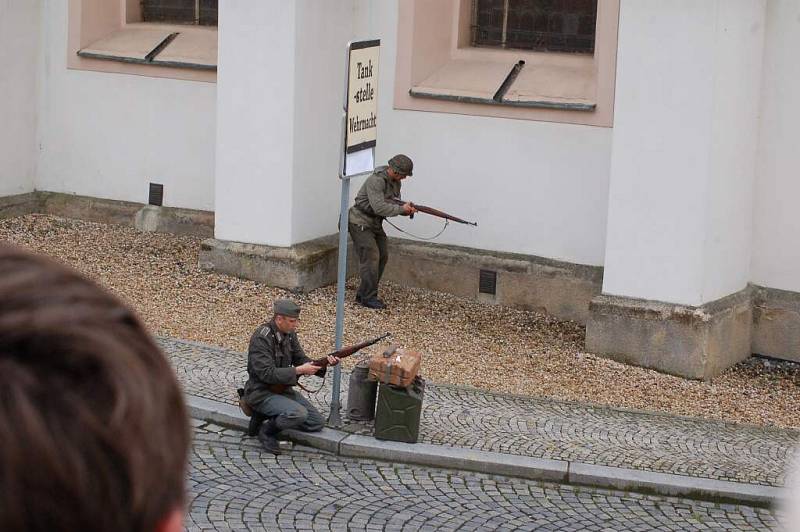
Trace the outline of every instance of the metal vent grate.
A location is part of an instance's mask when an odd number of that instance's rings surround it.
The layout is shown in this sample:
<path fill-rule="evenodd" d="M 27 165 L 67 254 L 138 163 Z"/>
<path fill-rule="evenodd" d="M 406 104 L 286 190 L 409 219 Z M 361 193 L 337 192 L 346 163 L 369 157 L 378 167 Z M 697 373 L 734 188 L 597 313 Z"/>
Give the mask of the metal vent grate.
<path fill-rule="evenodd" d="M 480 270 L 479 277 L 479 293 L 482 293 L 494 295 L 496 294 L 496 290 L 497 272 L 489 270 Z"/>
<path fill-rule="evenodd" d="M 149 183 L 149 204 L 152 205 L 162 206 L 163 202 L 163 184 Z"/>

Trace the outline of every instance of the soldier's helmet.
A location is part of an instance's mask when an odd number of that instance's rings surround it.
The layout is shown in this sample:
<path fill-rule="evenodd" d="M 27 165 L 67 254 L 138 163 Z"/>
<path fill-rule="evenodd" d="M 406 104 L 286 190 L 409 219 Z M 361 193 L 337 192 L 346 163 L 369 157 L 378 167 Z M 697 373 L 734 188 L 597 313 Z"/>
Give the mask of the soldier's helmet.
<path fill-rule="evenodd" d="M 407 156 L 403 154 L 397 154 L 391 158 L 388 162 L 389 165 L 394 171 L 404 175 L 411 176 L 413 169 L 413 161 Z"/>

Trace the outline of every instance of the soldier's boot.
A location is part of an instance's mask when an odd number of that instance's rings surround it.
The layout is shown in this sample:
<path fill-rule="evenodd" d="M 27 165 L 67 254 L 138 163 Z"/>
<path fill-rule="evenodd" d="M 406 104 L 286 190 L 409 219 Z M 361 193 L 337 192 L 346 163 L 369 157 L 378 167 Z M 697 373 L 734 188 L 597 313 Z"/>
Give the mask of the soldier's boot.
<path fill-rule="evenodd" d="M 265 450 L 275 455 L 281 454 L 280 446 L 276 437 L 279 431 L 274 418 L 268 421 L 263 423 L 258 433 L 258 438 Z"/>
<path fill-rule="evenodd" d="M 386 305 L 380 299 L 376 298 L 371 298 L 373 299 L 363 300 L 363 298 L 360 302 L 361 306 L 372 309 L 385 309 Z"/>
<path fill-rule="evenodd" d="M 268 417 L 264 415 L 257 411 L 253 411 L 253 412 L 250 418 L 248 429 L 248 435 L 252 437 L 257 435 L 262 425 Z"/>

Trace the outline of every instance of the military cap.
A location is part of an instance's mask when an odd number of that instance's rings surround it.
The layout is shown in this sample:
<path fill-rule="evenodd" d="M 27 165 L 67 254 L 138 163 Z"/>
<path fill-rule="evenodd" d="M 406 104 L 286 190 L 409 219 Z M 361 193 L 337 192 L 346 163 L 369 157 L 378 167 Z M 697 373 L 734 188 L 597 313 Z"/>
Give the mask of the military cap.
<path fill-rule="evenodd" d="M 408 156 L 401 154 L 397 154 L 391 158 L 388 162 L 389 166 L 395 171 L 404 175 L 411 176 L 413 168 L 413 162 Z"/>
<path fill-rule="evenodd" d="M 274 314 L 288 317 L 293 318 L 298 318 L 301 310 L 299 306 L 293 301 L 286 299 L 279 299 L 274 302 Z"/>

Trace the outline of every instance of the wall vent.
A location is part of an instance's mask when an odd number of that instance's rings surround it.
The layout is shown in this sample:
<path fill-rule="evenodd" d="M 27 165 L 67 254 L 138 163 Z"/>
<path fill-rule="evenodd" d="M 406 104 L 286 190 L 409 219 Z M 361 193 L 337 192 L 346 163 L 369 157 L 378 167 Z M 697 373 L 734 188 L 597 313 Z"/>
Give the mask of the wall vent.
<path fill-rule="evenodd" d="M 162 206 L 163 202 L 163 184 L 149 183 L 149 204 L 151 205 Z"/>
<path fill-rule="evenodd" d="M 479 293 L 489 294 L 494 295 L 496 294 L 496 290 L 497 272 L 489 270 L 480 270 L 479 275 Z"/>

